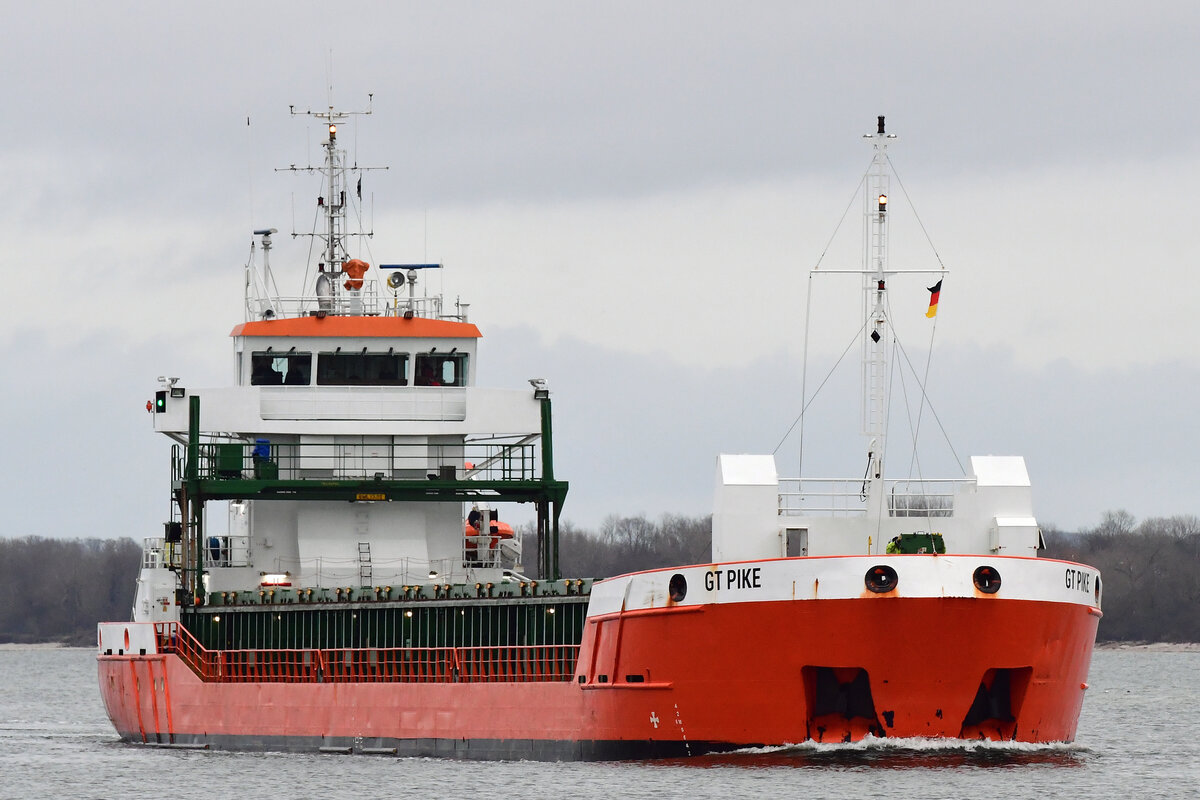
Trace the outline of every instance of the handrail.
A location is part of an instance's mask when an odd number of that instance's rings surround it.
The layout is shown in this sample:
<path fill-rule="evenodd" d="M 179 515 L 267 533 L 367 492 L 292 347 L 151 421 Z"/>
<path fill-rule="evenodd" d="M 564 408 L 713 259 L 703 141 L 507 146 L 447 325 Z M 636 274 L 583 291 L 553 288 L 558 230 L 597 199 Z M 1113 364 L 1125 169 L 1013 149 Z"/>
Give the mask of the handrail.
<path fill-rule="evenodd" d="M 865 487 L 863 479 L 818 479 L 780 478 L 779 483 L 779 515 L 784 516 L 852 516 L 865 514 L 867 510 Z M 952 478 L 948 479 L 891 479 L 884 482 L 888 516 L 896 517 L 953 517 L 955 498 L 963 487 L 974 483 L 974 478 Z"/>
<path fill-rule="evenodd" d="M 464 321 L 465 313 L 453 314 L 443 314 L 444 298 L 440 295 L 419 296 L 410 299 L 406 294 L 396 297 L 394 293 L 385 294 L 379 287 L 379 282 L 366 279 L 357 299 L 362 311 L 355 313 L 351 311 L 354 301 L 349 294 L 343 294 L 338 298 L 327 300 L 315 294 L 271 295 L 268 305 L 276 318 L 306 317 L 319 308 L 323 302 L 331 302 L 330 313 L 357 316 L 401 316 L 410 307 L 416 317 Z M 247 310 L 251 319 L 258 319 L 261 311 L 258 304 L 247 298 Z M 462 313 L 466 310 L 464 303 Z"/>
<path fill-rule="evenodd" d="M 176 622 L 154 623 L 158 652 L 175 653 L 205 682 L 401 682 L 405 683 L 546 682 L 570 681 L 574 675 L 580 644 L 554 645 L 432 647 L 208 650 L 183 626 Z"/>
<path fill-rule="evenodd" d="M 143 539 L 142 562 L 142 569 L 167 568 L 176 568 L 180 566 L 180 550 L 177 543 L 168 542 L 162 537 L 148 537 Z"/>
<path fill-rule="evenodd" d="M 230 480 L 261 479 L 331 479 L 414 478 L 423 480 L 429 477 L 499 481 L 529 481 L 541 478 L 536 445 L 523 440 L 516 442 L 475 442 L 414 448 L 402 444 L 374 442 L 364 438 L 361 442 L 297 442 L 286 443 L 221 439 L 201 442 L 199 450 L 198 476 L 203 479 Z M 181 474 L 184 468 L 178 454 L 173 453 L 173 475 Z"/>

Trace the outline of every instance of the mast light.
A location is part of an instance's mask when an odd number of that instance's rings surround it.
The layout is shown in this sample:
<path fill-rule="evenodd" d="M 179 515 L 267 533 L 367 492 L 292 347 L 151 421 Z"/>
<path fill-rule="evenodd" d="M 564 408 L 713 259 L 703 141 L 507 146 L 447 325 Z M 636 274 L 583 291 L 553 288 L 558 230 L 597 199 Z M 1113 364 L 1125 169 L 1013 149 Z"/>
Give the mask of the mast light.
<path fill-rule="evenodd" d="M 888 199 L 886 194 L 880 194 L 878 197 L 878 210 L 882 212 L 886 210 Z"/>

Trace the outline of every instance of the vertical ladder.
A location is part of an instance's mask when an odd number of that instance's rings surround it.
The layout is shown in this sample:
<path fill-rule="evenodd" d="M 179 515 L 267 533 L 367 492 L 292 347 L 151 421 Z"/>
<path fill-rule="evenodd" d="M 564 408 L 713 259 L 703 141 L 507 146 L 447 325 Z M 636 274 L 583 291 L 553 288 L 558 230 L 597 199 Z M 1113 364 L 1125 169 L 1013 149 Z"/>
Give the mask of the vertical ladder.
<path fill-rule="evenodd" d="M 863 303 L 864 322 L 863 337 L 863 404 L 862 409 L 863 433 L 883 451 L 886 422 L 886 405 L 891 334 L 886 312 L 885 289 L 888 276 L 888 226 L 887 199 L 890 189 L 890 176 L 887 164 L 886 150 L 887 138 L 883 131 L 883 121 L 880 117 L 878 134 L 870 138 L 875 139 L 875 153 L 864 198 Z"/>
<path fill-rule="evenodd" d="M 359 586 L 369 586 L 372 582 L 372 567 L 369 541 L 370 531 L 370 514 L 368 509 L 359 504 L 354 513 L 354 531 L 358 544 Z"/>
<path fill-rule="evenodd" d="M 372 566 L 369 542 L 358 542 L 358 549 L 359 571 L 360 586 L 369 586 L 372 582 Z"/>

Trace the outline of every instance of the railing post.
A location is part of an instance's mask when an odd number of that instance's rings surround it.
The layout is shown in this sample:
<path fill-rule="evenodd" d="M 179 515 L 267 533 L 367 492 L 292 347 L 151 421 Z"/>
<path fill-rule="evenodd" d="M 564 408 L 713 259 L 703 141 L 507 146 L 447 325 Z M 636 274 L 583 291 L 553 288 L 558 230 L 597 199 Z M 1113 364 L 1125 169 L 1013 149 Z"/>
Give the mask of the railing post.
<path fill-rule="evenodd" d="M 551 500 L 551 519 L 545 521 L 545 512 L 542 508 L 545 501 L 539 502 L 539 523 L 545 522 L 549 529 L 544 531 L 539 530 L 539 544 L 542 548 L 542 577 L 552 579 L 559 578 L 558 549 L 560 500 Z M 548 486 L 554 482 L 552 423 L 552 406 L 548 389 L 543 387 L 535 390 L 535 396 L 540 402 L 542 473 L 542 482 Z"/>
<path fill-rule="evenodd" d="M 204 499 L 199 496 L 200 460 L 200 397 L 192 393 L 189 398 L 189 420 L 187 454 L 187 462 L 185 466 L 187 495 L 190 512 L 191 542 L 194 553 L 194 570 L 191 590 L 196 605 L 200 604 L 200 598 L 203 591 L 203 557 L 204 549 L 202 539 Z"/>

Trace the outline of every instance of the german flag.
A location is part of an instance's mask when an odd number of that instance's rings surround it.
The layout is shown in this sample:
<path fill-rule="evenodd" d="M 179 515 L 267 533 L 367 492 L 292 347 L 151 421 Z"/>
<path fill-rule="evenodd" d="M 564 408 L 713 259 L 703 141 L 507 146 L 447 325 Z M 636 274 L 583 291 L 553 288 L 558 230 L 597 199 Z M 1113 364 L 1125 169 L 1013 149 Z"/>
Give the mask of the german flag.
<path fill-rule="evenodd" d="M 933 287 L 929 287 L 928 290 L 931 294 L 929 307 L 926 313 L 926 318 L 932 318 L 936 316 L 942 283 L 940 279 Z"/>

